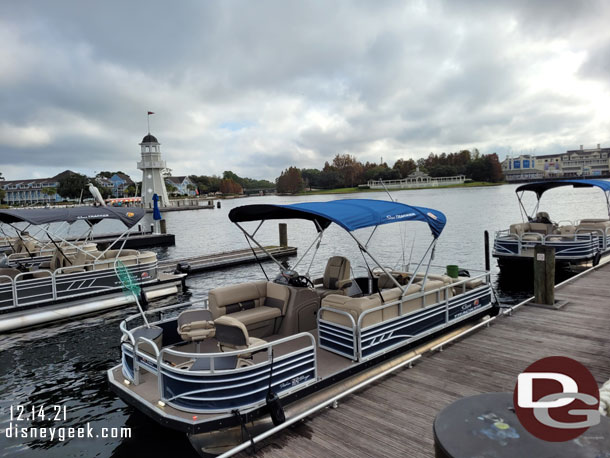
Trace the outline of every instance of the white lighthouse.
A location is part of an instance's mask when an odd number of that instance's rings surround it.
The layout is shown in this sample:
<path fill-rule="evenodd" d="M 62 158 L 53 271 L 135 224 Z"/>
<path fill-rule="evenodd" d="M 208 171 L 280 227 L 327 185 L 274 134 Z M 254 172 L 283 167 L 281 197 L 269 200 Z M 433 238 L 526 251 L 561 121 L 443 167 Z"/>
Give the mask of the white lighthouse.
<path fill-rule="evenodd" d="M 161 158 L 160 144 L 155 136 L 148 133 L 140 143 L 142 160 L 136 164 L 138 168 L 143 171 L 142 187 L 141 192 L 143 208 L 153 208 L 153 194 L 159 195 L 159 207 L 169 206 L 169 202 L 165 182 L 162 175 L 162 170 L 166 168 L 166 163 Z"/>

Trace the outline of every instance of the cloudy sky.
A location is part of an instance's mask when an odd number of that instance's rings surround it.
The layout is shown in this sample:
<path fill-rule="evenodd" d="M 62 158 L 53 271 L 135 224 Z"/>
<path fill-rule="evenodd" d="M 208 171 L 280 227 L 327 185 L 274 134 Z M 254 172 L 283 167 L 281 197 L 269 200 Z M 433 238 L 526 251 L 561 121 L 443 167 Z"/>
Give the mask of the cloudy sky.
<path fill-rule="evenodd" d="M 552 153 L 580 147 L 610 146 L 610 1 L 544 1 L 337 1 L 159 1 L 7 0 L 0 3 L 0 170 L 7 179 L 49 176 L 68 168 L 84 173 L 120 169 L 138 178 L 139 143 L 146 132 L 146 111 L 151 110 L 151 132 L 160 139 L 163 155 L 175 174 L 220 174 L 229 169 L 245 177 L 274 179 L 286 166 L 319 167 L 337 153 L 352 153 L 361 161 L 387 161 L 476 147 L 485 154 Z"/>

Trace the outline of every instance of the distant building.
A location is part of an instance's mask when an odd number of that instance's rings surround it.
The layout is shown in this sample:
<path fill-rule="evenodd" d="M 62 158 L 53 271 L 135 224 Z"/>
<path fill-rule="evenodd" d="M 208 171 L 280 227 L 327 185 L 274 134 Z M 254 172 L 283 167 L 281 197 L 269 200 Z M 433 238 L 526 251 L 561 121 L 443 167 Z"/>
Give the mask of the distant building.
<path fill-rule="evenodd" d="M 369 180 L 366 185 L 371 189 L 404 189 L 426 187 L 435 187 L 442 186 L 463 184 L 467 178 L 463 175 L 446 177 L 431 177 L 425 173 L 419 170 L 419 166 L 417 166 L 415 171 L 405 178 L 398 180 Z"/>
<path fill-rule="evenodd" d="M 196 196 L 196 185 L 190 180 L 188 176 L 179 176 L 175 177 L 171 176 L 166 176 L 165 179 L 166 185 L 170 185 L 177 189 L 176 193 L 182 195 Z M 190 185 L 193 189 L 188 189 Z"/>
<path fill-rule="evenodd" d="M 108 179 L 112 184 L 112 193 L 114 197 L 124 197 L 129 186 L 135 186 L 135 184 L 131 178 L 127 175 L 123 173 L 116 173 Z"/>
<path fill-rule="evenodd" d="M 59 185 L 60 178 L 67 173 L 74 173 L 67 170 L 53 177 L 36 179 L 10 180 L 0 181 L 0 186 L 6 193 L 4 200 L 8 205 L 29 205 L 39 203 L 53 203 L 65 200 L 57 194 L 56 190 Z"/>
<path fill-rule="evenodd" d="M 544 170 L 537 168 L 536 157 L 532 155 L 521 155 L 514 158 L 507 157 L 502 163 L 502 170 L 507 181 L 510 182 L 536 180 L 544 178 Z"/>
<path fill-rule="evenodd" d="M 528 181 L 542 179 L 578 177 L 582 178 L 591 177 L 610 177 L 610 148 L 601 148 L 599 143 L 595 149 L 584 149 L 582 144 L 578 150 L 570 150 L 563 153 L 537 156 L 527 155 L 522 155 L 513 158 L 507 157 L 502 163 L 502 168 L 507 181 L 511 182 Z"/>

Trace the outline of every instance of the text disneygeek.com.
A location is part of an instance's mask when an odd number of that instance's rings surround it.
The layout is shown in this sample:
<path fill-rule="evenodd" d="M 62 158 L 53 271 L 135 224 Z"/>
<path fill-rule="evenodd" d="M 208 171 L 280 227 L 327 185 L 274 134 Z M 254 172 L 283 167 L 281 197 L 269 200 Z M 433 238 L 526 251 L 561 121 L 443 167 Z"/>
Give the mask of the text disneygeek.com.
<path fill-rule="evenodd" d="M 103 427 L 96 431 L 88 422 L 85 426 L 77 427 L 45 427 L 23 426 L 9 422 L 9 427 L 2 431 L 7 438 L 22 439 L 44 439 L 52 441 L 55 440 L 63 443 L 66 439 L 83 438 L 131 438 L 131 428 L 125 427 Z"/>

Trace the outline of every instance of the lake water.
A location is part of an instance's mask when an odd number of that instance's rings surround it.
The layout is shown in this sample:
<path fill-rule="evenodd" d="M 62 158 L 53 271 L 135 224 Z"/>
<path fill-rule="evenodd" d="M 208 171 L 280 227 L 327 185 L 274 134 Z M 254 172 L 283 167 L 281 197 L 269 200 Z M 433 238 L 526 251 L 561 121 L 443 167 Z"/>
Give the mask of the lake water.
<path fill-rule="evenodd" d="M 10 425 L 10 406 L 67 406 L 66 421 L 35 421 L 34 426 L 80 427 L 89 423 L 96 433 L 104 427 L 131 427 L 131 439 L 67 439 L 63 441 L 31 438 L 9 439 L 0 433 L 0 456 L 47 457 L 90 456 L 108 457 L 161 456 L 169 452 L 174 456 L 196 456 L 184 434 L 162 428 L 118 399 L 108 388 L 105 371 L 119 362 L 119 322 L 135 312 L 130 308 L 38 329 L 0 336 L 0 432 Z M 434 265 L 457 264 L 468 269 L 484 269 L 483 231 L 489 230 L 492 244 L 494 232 L 522 220 L 512 184 L 497 187 L 402 191 L 392 192 L 392 196 L 400 202 L 437 209 L 446 214 L 448 222 L 439 240 Z M 175 212 L 165 214 L 168 231 L 176 235 L 176 246 L 156 249 L 160 259 L 171 259 L 248 247 L 243 235 L 227 218 L 230 209 L 237 206 L 258 203 L 290 203 L 350 198 L 387 199 L 387 193 L 363 193 L 340 196 L 333 195 L 297 197 L 273 196 L 222 201 L 222 209 Z M 431 240 L 430 231 L 424 223 L 382 225 L 373 236 L 368 248 L 385 266 L 398 267 L 412 258 L 412 263 L 419 260 Z M 577 190 L 561 188 L 548 192 L 542 199 L 541 210 L 547 211 L 555 221 L 608 216 L 603 193 L 596 189 Z M 220 285 L 264 278 L 258 265 L 253 264 L 194 276 L 187 280 L 188 292 L 183 298 L 204 299 L 209 289 Z M 312 278 L 322 274 L 327 257 L 337 254 L 348 256 L 356 272 L 364 272 L 365 264 L 353 240 L 341 229 L 333 225 L 327 230 L 311 271 Z M 526 277 L 508 280 L 498 277 L 497 269 L 492 261 L 495 282 L 503 303 L 515 303 L 530 294 L 532 278 Z M 298 247 L 301 255 L 314 239 L 316 232 L 312 223 L 294 220 L 288 222 L 289 245 Z M 256 239 L 267 245 L 279 243 L 277 222 L 266 222 L 259 231 Z M 267 262 L 263 265 L 272 277 L 278 272 L 273 263 Z M 304 274 L 311 260 L 310 254 L 297 269 Z M 365 228 L 355 234 L 362 240 L 367 240 L 370 230 Z M 120 228 L 100 225 L 96 231 L 109 232 Z M 532 208 L 535 200 L 528 196 L 525 207 Z"/>

